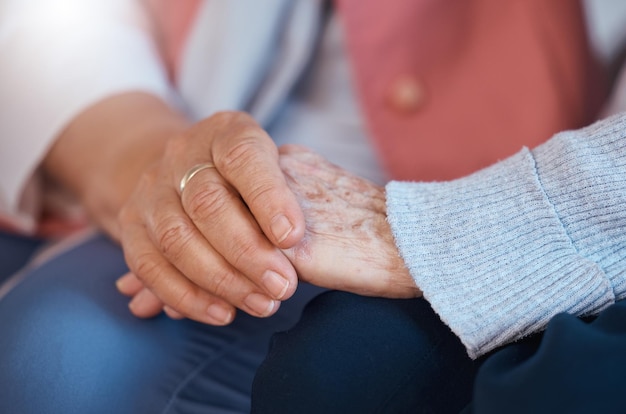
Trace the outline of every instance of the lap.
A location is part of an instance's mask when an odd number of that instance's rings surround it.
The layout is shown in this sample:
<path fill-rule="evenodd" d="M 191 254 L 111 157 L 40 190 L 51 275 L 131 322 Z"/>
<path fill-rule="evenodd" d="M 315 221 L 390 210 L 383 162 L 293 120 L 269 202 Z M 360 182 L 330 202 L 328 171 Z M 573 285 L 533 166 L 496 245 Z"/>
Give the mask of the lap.
<path fill-rule="evenodd" d="M 552 413 L 556 412 L 579 413 L 624 413 L 623 391 L 624 387 L 623 374 L 626 370 L 626 301 L 622 300 L 605 310 L 596 318 L 584 320 L 567 314 L 558 315 L 550 321 L 544 334 L 503 348 L 487 358 L 477 376 L 472 411 L 477 414 L 500 413 Z"/>
<path fill-rule="evenodd" d="M 435 413 L 458 412 L 471 401 L 473 379 L 478 365 L 468 357 L 461 343 L 443 323 L 424 299 L 395 300 L 363 297 L 342 292 L 328 292 L 319 296 L 308 305 L 300 322 L 292 329 L 274 336 L 269 354 L 257 373 L 253 388 L 253 413 L 345 413 L 430 412 Z"/>
<path fill-rule="evenodd" d="M 320 290 L 304 285 L 292 300 L 286 302 L 273 318 L 259 319 L 242 314 L 229 327 L 213 327 L 186 320 L 176 321 L 161 316 L 148 320 L 135 319 L 127 309 L 127 299 L 117 293 L 114 281 L 127 270 L 120 249 L 103 237 L 94 237 L 29 272 L 0 302 L 0 412 L 41 413 L 135 413 L 200 412 L 225 413 L 248 412 L 251 382 L 257 366 L 265 355 L 271 333 L 288 327 L 296 321 L 305 302 Z"/>
<path fill-rule="evenodd" d="M 5 232 L 0 230 L 0 285 L 7 278 L 16 272 L 25 265 L 28 260 L 37 249 L 43 244 L 42 240 L 35 238 L 25 237 Z"/>
<path fill-rule="evenodd" d="M 398 412 L 443 413 L 553 413 L 622 412 L 623 373 L 626 368 L 626 301 L 617 302 L 595 318 L 582 319 L 566 314 L 557 315 L 544 331 L 499 349 L 477 361 L 470 361 L 460 343 L 423 299 L 401 300 L 362 297 L 340 292 L 326 292 L 310 302 L 297 325 L 291 330 L 275 335 L 267 358 L 259 368 L 253 386 L 252 413 L 312 412 L 339 413 L 353 412 L 366 413 Z"/>

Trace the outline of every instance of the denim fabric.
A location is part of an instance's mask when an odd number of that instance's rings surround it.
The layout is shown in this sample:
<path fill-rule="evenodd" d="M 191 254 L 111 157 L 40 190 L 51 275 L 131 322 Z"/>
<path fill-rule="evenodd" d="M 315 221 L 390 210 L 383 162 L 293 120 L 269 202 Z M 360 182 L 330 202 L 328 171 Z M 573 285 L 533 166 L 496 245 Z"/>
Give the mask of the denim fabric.
<path fill-rule="evenodd" d="M 127 270 L 121 250 L 107 239 L 100 236 L 89 240 L 33 270 L 0 301 L 0 412 L 27 414 L 114 413 L 118 414 L 167 413 L 249 413 L 250 389 L 254 372 L 264 356 L 272 333 L 287 328 L 296 322 L 304 305 L 319 290 L 303 284 L 294 298 L 284 303 L 277 315 L 267 319 L 258 319 L 240 313 L 233 324 L 227 327 L 211 327 L 187 320 L 173 321 L 162 315 L 149 320 L 141 320 L 132 316 L 127 308 L 127 300 L 116 291 L 114 281 Z"/>
<path fill-rule="evenodd" d="M 24 237 L 0 231 L 0 284 L 8 277 L 18 271 L 21 267 L 25 265 L 33 253 L 43 244 L 43 240 L 32 238 Z"/>

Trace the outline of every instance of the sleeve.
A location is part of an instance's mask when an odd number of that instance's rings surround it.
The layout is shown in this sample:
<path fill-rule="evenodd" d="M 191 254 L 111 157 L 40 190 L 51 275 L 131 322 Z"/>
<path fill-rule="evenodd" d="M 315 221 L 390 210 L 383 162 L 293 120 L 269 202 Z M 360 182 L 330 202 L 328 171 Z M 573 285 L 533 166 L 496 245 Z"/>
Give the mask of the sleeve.
<path fill-rule="evenodd" d="M 168 81 L 150 32 L 148 21 L 140 5 L 131 0 L 5 0 L 0 5 L 0 100 L 0 197 L 0 221 L 13 220 L 13 225 L 25 231 L 33 230 L 35 209 L 32 205 L 25 206 L 25 200 L 36 200 L 31 191 L 34 172 L 54 140 L 71 119 L 87 107 L 108 96 L 131 90 L 144 91 L 164 97 L 168 96 Z"/>
<path fill-rule="evenodd" d="M 534 150 L 524 149 L 516 155 L 467 177 L 448 182 L 432 183 L 391 182 L 387 186 L 388 216 L 396 242 L 411 274 L 433 308 L 464 344 L 470 357 L 476 358 L 500 346 L 542 329 L 555 314 L 562 312 L 578 315 L 595 314 L 626 295 L 626 201 L 626 114 L 612 117 L 581 130 L 560 133 Z"/>

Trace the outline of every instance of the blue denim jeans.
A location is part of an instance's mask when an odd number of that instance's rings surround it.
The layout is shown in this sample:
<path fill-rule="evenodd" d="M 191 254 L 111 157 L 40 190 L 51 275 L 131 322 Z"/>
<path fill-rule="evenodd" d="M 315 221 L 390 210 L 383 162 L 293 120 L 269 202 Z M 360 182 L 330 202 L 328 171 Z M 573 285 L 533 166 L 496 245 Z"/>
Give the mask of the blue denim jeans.
<path fill-rule="evenodd" d="M 0 284 L 6 279 L 22 268 L 37 249 L 44 244 L 43 240 L 36 238 L 24 237 L 0 231 Z"/>
<path fill-rule="evenodd" d="M 175 321 L 162 315 L 149 320 L 141 320 L 132 316 L 127 307 L 128 299 L 116 292 L 114 281 L 127 270 L 121 249 L 103 236 L 95 236 L 37 267 L 32 268 L 0 301 L 0 412 L 27 414 L 114 413 L 118 414 L 167 413 L 247 413 L 250 409 L 250 390 L 255 370 L 266 354 L 271 333 L 288 328 L 298 320 L 304 304 L 321 290 L 302 284 L 295 297 L 283 303 L 277 315 L 266 319 L 256 318 L 240 313 L 232 325 L 225 327 L 212 327 L 187 320 Z"/>

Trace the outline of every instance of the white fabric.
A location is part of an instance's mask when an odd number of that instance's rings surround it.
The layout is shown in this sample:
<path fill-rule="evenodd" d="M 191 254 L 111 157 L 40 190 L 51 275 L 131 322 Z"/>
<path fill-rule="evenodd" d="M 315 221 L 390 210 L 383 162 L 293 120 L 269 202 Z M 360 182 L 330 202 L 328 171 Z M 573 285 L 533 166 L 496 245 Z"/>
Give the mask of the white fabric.
<path fill-rule="evenodd" d="M 328 22 L 313 64 L 304 80 L 289 100 L 269 132 L 278 145 L 289 143 L 307 146 L 319 153 L 332 162 L 360 176 L 382 185 L 387 182 L 388 178 L 382 169 L 364 127 L 364 123 L 359 110 L 352 86 L 348 59 L 344 51 L 342 27 L 337 16 L 333 14 Z"/>
<path fill-rule="evenodd" d="M 23 190 L 54 139 L 73 117 L 93 103 L 113 94 L 130 90 L 144 90 L 164 97 L 167 93 L 167 81 L 141 12 L 134 2 L 119 0 L 93 1 L 73 0 L 4 0 L 0 4 L 0 55 L 3 61 L 0 65 L 0 194 L 0 211 L 14 219 L 14 223 L 26 231 L 33 231 L 33 209 L 22 205 Z"/>
<path fill-rule="evenodd" d="M 583 0 L 582 4 L 584 8 L 586 17 L 589 38 L 593 49 L 598 57 L 605 63 L 610 63 L 617 57 L 624 45 L 626 38 L 626 2 L 622 0 Z"/>
<path fill-rule="evenodd" d="M 282 27 L 281 23 L 290 12 L 289 2 L 282 0 L 270 0 L 262 2 L 251 2 L 244 0 L 204 2 L 197 17 L 197 22 L 189 36 L 177 81 L 183 100 L 192 119 L 198 120 L 219 110 L 247 108 L 254 92 L 265 77 L 264 68 L 268 67 L 275 52 L 277 40 Z"/>
<path fill-rule="evenodd" d="M 612 95 L 607 104 L 604 110 L 603 116 L 608 116 L 623 112 L 626 112 L 626 65 L 623 65 L 621 72 L 613 91 Z"/>
<path fill-rule="evenodd" d="M 613 65 L 626 47 L 626 1 L 620 0 L 584 0 L 582 4 L 586 13 L 587 26 L 590 42 L 597 57 L 606 65 Z M 622 65 L 621 70 L 611 96 L 604 109 L 602 115 L 604 117 L 626 111 L 626 65 Z"/>

